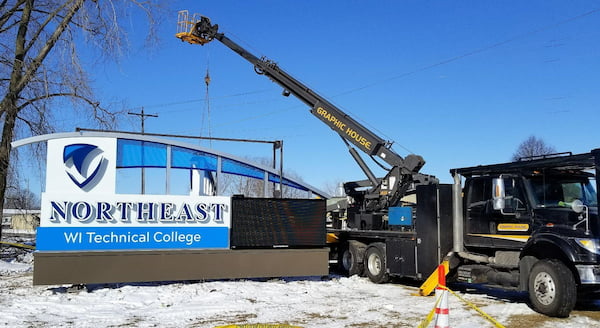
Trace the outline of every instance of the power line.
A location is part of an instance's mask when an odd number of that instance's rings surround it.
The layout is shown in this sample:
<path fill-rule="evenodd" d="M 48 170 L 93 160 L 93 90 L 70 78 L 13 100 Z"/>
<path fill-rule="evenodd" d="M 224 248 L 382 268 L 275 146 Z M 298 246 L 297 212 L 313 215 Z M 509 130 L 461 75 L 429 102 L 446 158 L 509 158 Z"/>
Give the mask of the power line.
<path fill-rule="evenodd" d="M 547 25 L 512 37 L 499 42 L 470 51 L 459 55 L 442 60 L 438 62 L 396 75 L 358 87 L 338 94 L 333 97 L 337 97 L 354 93 L 369 88 L 373 87 L 379 84 L 388 82 L 406 77 L 418 73 L 468 57 L 485 52 L 512 42 L 517 40 L 522 39 L 541 32 L 546 31 L 559 26 L 567 24 L 572 22 L 600 12 L 600 8 L 597 8 L 552 24 Z M 380 133 L 389 138 L 386 134 L 362 120 L 358 119 L 363 123 Z M 410 152 L 410 150 L 403 146 L 399 145 L 402 148 Z"/>
<path fill-rule="evenodd" d="M 443 65 L 468 57 L 493 49 L 523 38 L 551 29 L 594 14 L 600 12 L 600 8 L 598 8 L 573 17 L 571 17 L 553 24 L 548 25 L 512 37 L 496 43 L 473 50 L 435 63 L 418 68 L 414 70 L 403 73 L 393 76 L 341 93 L 335 96 L 345 95 L 352 93 L 368 88 L 372 87 L 378 84 L 387 82 L 398 79 L 433 68 Z"/>
<path fill-rule="evenodd" d="M 207 98 L 200 98 L 196 99 L 193 99 L 175 102 L 166 103 L 149 105 L 143 106 L 146 108 L 153 108 L 168 107 L 178 105 L 194 103 L 201 102 L 205 102 Z M 236 97 L 260 93 L 271 92 L 271 89 L 262 89 L 264 90 L 259 90 L 229 95 L 218 97 L 212 97 L 212 99 L 223 99 Z"/>

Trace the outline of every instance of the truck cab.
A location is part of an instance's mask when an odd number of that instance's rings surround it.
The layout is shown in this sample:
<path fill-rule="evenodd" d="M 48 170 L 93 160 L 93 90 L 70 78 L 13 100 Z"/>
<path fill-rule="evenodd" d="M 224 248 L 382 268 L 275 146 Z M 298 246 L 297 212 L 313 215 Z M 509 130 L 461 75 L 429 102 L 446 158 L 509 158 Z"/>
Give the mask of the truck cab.
<path fill-rule="evenodd" d="M 474 283 L 484 283 L 528 292 L 533 308 L 544 314 L 560 317 L 567 316 L 575 305 L 578 290 L 594 291 L 600 287 L 600 224 L 598 216 L 598 189 L 596 177 L 598 173 L 600 149 L 589 153 L 576 155 L 560 154 L 508 163 L 451 170 L 457 180 L 458 175 L 464 178 L 464 188 L 455 182 L 455 189 L 460 189 L 462 194 L 460 199 L 455 195 L 454 206 L 463 210 L 456 211 L 454 220 L 455 234 L 453 257 L 458 260 L 454 262 L 458 281 Z"/>
<path fill-rule="evenodd" d="M 592 215 L 597 215 L 597 197 L 592 174 L 584 172 L 547 172 L 533 171 L 526 174 L 505 174 L 473 177 L 466 180 L 464 205 L 466 210 L 465 233 L 465 245 L 476 247 L 502 247 L 520 249 L 533 233 L 545 227 L 566 227 L 588 236 L 591 232 L 585 224 L 584 215 L 580 210 L 584 208 L 592 209 Z"/>

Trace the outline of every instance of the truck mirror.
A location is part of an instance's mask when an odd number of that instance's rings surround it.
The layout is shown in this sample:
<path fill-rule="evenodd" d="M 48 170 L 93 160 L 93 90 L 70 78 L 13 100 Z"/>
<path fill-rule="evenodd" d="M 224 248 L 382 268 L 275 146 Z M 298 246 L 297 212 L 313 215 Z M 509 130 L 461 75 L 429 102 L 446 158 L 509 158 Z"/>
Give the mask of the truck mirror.
<path fill-rule="evenodd" d="M 507 181 L 512 184 L 512 178 L 504 178 L 501 176 L 498 178 L 493 178 L 493 193 L 492 197 L 494 210 L 500 210 L 503 215 L 514 215 L 517 207 L 516 200 L 512 194 L 507 194 L 507 190 L 506 185 Z M 512 188 L 508 190 L 512 191 Z"/>
<path fill-rule="evenodd" d="M 571 207 L 573 211 L 577 213 L 581 213 L 584 211 L 585 207 L 582 201 L 578 199 L 576 199 L 571 203 Z"/>
<path fill-rule="evenodd" d="M 493 181 L 493 206 L 494 210 L 503 210 L 506 206 L 506 194 L 505 190 L 504 181 L 502 178 L 494 178 Z"/>

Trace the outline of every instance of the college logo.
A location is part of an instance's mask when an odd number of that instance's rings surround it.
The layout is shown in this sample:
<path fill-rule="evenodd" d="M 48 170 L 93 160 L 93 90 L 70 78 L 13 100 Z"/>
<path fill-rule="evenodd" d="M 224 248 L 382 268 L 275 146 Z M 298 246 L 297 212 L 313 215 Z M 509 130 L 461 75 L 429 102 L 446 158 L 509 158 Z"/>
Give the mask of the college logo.
<path fill-rule="evenodd" d="M 107 164 L 107 160 L 103 155 L 103 151 L 97 146 L 89 144 L 72 144 L 64 147 L 63 156 L 63 161 L 66 168 L 66 172 L 70 178 L 77 186 L 86 191 L 94 187 L 100 179 L 106 168 Z"/>

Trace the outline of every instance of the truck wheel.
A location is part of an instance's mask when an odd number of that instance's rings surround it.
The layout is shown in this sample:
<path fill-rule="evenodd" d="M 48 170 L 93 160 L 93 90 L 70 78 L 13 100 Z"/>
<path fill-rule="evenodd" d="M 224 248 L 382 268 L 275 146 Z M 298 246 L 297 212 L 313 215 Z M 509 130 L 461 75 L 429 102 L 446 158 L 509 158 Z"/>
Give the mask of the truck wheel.
<path fill-rule="evenodd" d="M 341 273 L 346 274 L 348 274 L 350 270 L 352 263 L 352 255 L 347 245 L 345 246 L 347 247 L 342 247 L 339 252 L 338 255 L 338 269 Z"/>
<path fill-rule="evenodd" d="M 532 304 L 533 309 L 540 313 L 553 317 L 568 317 L 575 305 L 577 296 L 576 283 L 572 273 L 561 261 L 555 260 L 540 260 L 533 265 L 530 273 L 528 287 L 530 300 Z"/>
<path fill-rule="evenodd" d="M 377 283 L 384 283 L 389 281 L 389 274 L 387 273 L 385 253 L 385 244 L 381 243 L 373 243 L 367 250 L 365 256 L 366 271 L 367 275 L 372 282 Z"/>
<path fill-rule="evenodd" d="M 349 276 L 356 275 L 363 275 L 364 267 L 362 259 L 366 245 L 362 243 L 354 241 L 350 241 L 350 242 L 341 248 L 338 257 L 338 269 L 343 273 Z"/>

